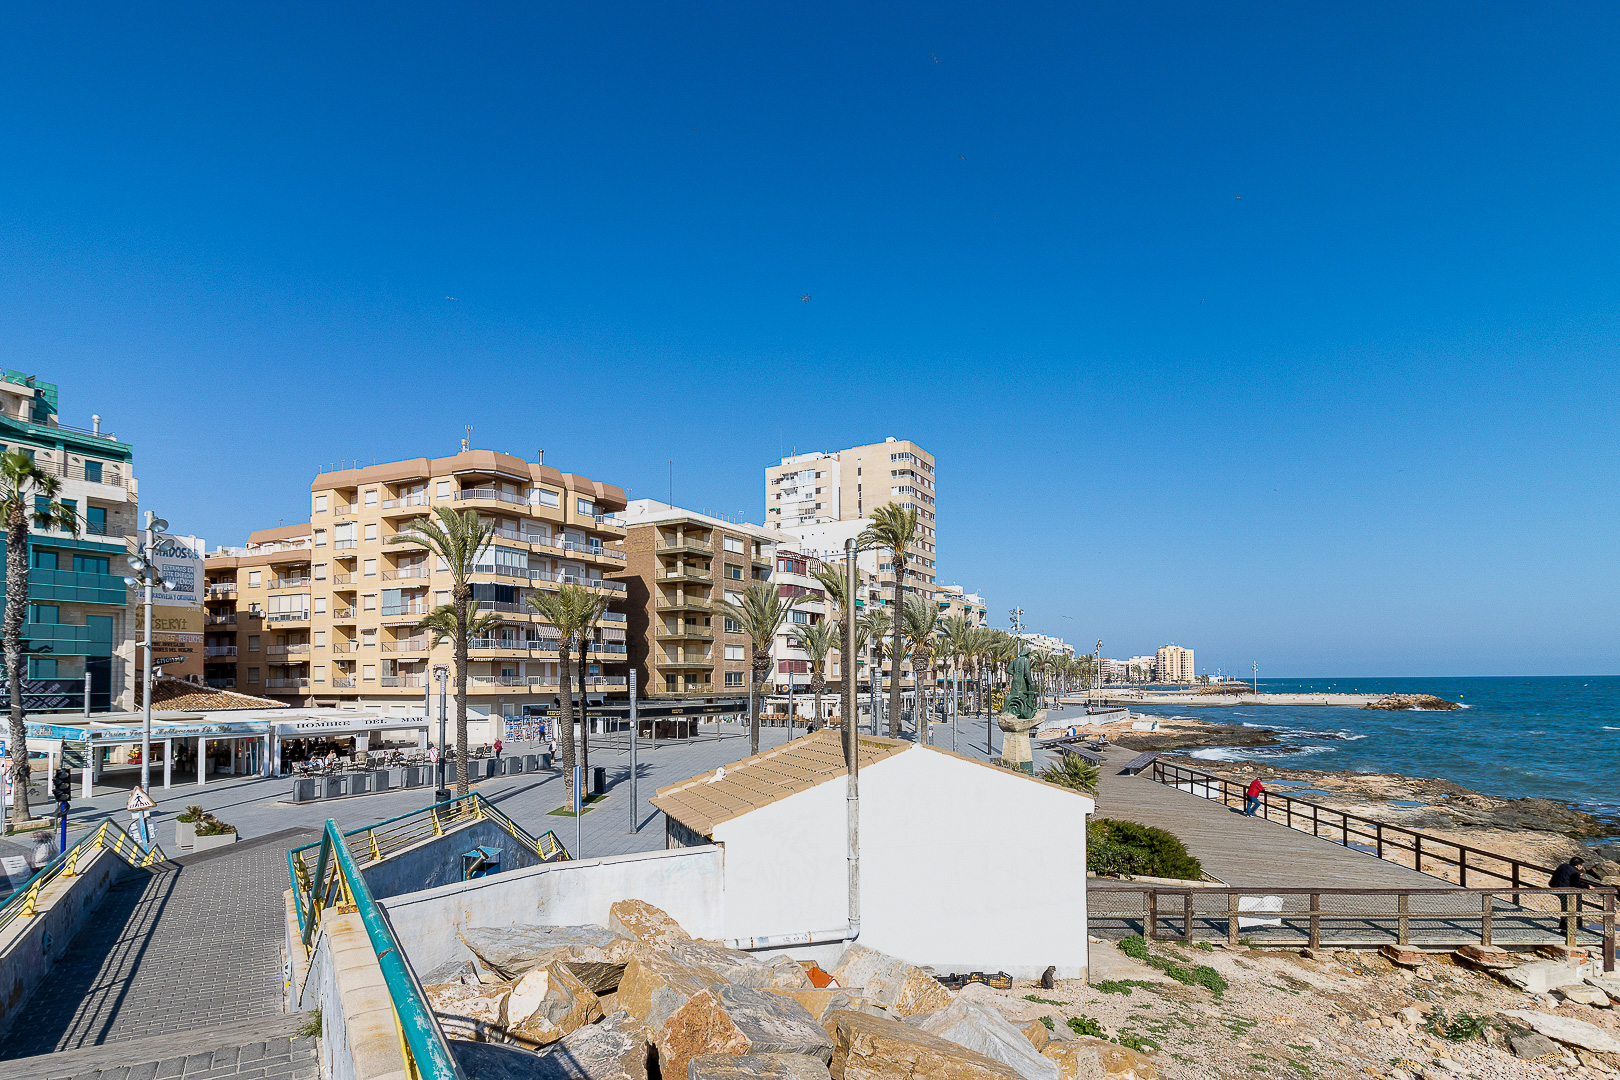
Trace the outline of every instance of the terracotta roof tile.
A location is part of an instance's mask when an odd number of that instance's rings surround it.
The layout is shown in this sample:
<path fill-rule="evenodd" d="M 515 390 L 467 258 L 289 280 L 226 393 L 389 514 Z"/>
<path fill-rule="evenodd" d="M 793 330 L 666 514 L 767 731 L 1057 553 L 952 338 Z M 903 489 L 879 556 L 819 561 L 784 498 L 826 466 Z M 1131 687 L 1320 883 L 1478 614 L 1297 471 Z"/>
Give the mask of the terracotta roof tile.
<path fill-rule="evenodd" d="M 659 788 L 651 802 L 670 817 L 708 837 L 715 826 L 844 774 L 846 768 L 840 731 L 823 729 L 762 753 L 678 783 Z M 913 745 L 900 740 L 863 735 L 859 739 L 862 769 Z"/>
<path fill-rule="evenodd" d="M 212 711 L 289 707 L 286 702 L 260 698 L 205 686 L 168 676 L 156 678 L 153 694 L 153 712 Z M 137 685 L 137 706 L 139 706 L 139 689 Z"/>

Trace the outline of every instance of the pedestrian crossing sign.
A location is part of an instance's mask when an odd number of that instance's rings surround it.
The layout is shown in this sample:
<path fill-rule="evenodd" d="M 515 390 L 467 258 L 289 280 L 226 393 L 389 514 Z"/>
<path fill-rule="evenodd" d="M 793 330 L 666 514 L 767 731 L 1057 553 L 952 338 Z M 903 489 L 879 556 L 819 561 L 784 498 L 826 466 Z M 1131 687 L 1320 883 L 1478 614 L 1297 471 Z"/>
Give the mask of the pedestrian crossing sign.
<path fill-rule="evenodd" d="M 133 814 L 156 809 L 155 801 L 145 792 L 143 788 L 137 785 L 132 790 L 126 804 L 126 810 Z"/>

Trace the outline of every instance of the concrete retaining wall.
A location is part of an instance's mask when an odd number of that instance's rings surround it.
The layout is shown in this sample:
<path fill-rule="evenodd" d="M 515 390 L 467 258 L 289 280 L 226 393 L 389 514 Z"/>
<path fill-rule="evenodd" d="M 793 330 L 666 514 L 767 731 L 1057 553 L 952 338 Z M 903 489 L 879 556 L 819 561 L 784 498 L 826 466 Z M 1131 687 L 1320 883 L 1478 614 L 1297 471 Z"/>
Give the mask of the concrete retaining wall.
<path fill-rule="evenodd" d="M 406 956 L 419 977 L 443 962 L 471 957 L 457 935 L 464 928 L 477 926 L 606 924 L 610 904 L 626 898 L 638 898 L 665 910 L 695 937 L 720 937 L 724 915 L 723 853 L 718 847 L 706 846 L 546 864 L 394 897 L 382 902 Z"/>
<path fill-rule="evenodd" d="M 127 873 L 150 873 L 134 870 L 114 853 L 102 848 L 79 860 L 75 876 L 57 878 L 41 889 L 34 917 L 16 920 L 0 934 L 0 1031 L 22 1009 L 32 991 L 43 981 L 106 894 L 109 887 Z"/>
<path fill-rule="evenodd" d="M 400 852 L 362 871 L 374 898 L 379 900 L 408 892 L 414 892 L 459 882 L 461 875 L 460 855 L 480 845 L 501 849 L 501 873 L 539 865 L 542 859 L 493 821 L 483 820 L 474 822 Z M 359 845 L 365 842 L 361 835 L 351 842 Z"/>
<path fill-rule="evenodd" d="M 320 1009 L 322 1020 L 320 1052 L 324 1080 L 406 1080 L 406 1066 L 391 999 L 374 951 L 359 914 L 328 914 L 322 923 L 297 1005 L 301 1010 Z"/>

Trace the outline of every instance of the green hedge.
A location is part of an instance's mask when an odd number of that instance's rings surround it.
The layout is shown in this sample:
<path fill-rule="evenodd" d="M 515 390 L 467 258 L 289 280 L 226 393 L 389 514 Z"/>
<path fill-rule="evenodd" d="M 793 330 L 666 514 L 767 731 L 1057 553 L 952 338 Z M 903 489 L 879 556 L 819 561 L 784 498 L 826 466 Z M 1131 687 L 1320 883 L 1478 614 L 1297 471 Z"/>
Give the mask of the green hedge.
<path fill-rule="evenodd" d="M 1181 841 L 1166 830 L 1131 822 L 1103 818 L 1094 820 L 1087 828 L 1088 870 L 1101 875 L 1140 875 L 1195 880 L 1202 876 L 1201 863 L 1189 854 Z"/>

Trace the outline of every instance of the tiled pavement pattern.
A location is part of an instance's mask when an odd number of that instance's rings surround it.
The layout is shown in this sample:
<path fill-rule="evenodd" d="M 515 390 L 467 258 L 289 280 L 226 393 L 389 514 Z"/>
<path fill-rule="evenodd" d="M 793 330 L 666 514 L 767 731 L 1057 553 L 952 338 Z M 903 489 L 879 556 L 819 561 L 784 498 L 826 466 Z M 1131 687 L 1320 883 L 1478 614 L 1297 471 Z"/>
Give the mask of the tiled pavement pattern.
<path fill-rule="evenodd" d="M 315 838 L 313 831 L 297 829 L 181 859 L 149 870 L 131 873 L 111 889 L 91 919 L 0 1040 L 0 1061 L 281 1015 L 285 850 Z"/>
<path fill-rule="evenodd" d="M 71 1061 L 55 1055 L 40 1061 L 39 1070 L 30 1074 L 40 1080 L 203 1080 L 217 1077 L 238 1080 L 318 1080 L 320 1073 L 315 1038 L 282 1036 L 249 1044 L 173 1056 L 131 1065 L 118 1065 L 76 1072 L 58 1071 L 63 1065 L 71 1067 Z M 0 1071 L 9 1080 L 12 1074 Z"/>

